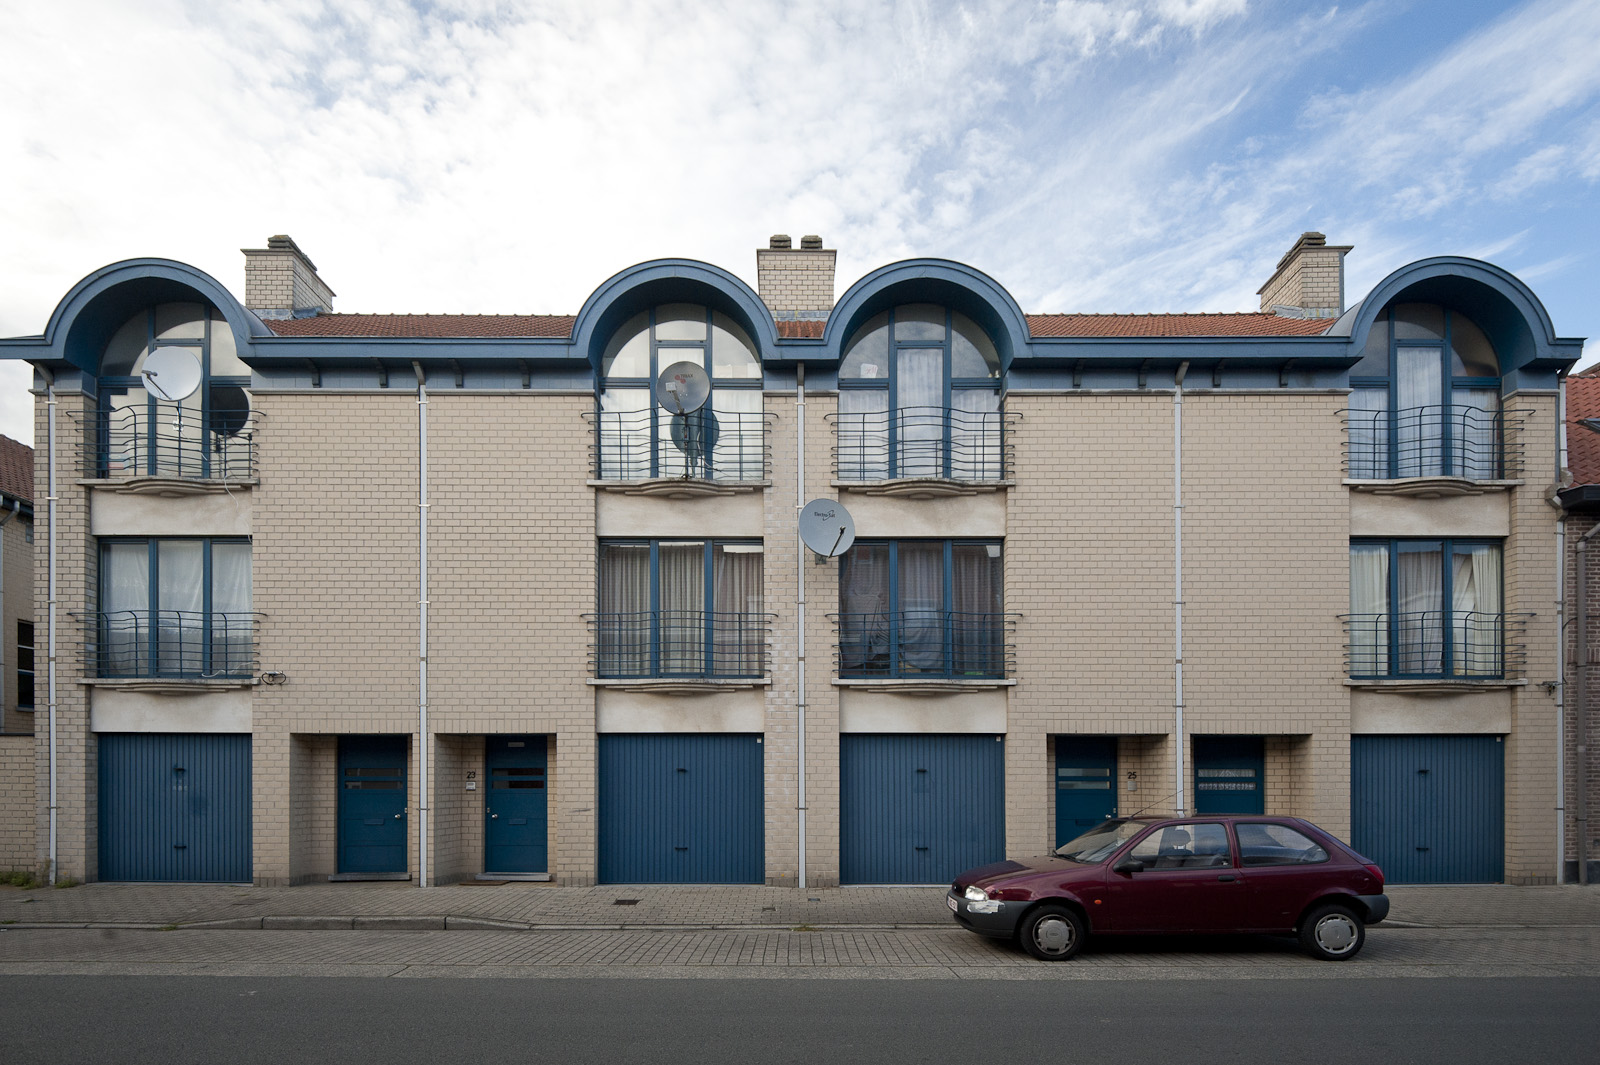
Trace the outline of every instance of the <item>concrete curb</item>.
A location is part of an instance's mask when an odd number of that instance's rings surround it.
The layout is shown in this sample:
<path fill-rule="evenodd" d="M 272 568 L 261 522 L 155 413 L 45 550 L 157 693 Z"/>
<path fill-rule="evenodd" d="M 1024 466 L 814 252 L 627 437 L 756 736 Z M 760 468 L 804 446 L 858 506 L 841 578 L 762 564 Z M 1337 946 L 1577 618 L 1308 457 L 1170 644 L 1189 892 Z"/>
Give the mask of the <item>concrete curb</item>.
<path fill-rule="evenodd" d="M 961 930 L 955 923 L 797 924 L 673 923 L 625 922 L 605 924 L 565 924 L 528 922 L 468 916 L 446 915 L 289 916 L 281 915 L 245 917 L 168 924 L 112 922 L 17 922 L 0 929 L 59 930 L 112 929 L 154 931 L 171 930 L 194 931 L 261 930 L 274 931 L 339 931 L 362 930 L 387 931 L 439 931 L 444 930 L 517 932 L 718 931 L 807 933 L 814 932 L 873 932 Z"/>

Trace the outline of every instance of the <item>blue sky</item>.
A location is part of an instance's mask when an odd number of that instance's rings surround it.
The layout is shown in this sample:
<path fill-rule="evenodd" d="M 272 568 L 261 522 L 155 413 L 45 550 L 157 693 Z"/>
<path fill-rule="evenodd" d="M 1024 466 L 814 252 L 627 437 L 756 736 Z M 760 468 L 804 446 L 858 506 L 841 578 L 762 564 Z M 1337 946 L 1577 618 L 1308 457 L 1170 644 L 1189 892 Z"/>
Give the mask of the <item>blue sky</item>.
<path fill-rule="evenodd" d="M 1352 300 L 1403 263 L 1439 253 L 1483 257 L 1517 273 L 1541 296 L 1562 336 L 1600 336 L 1595 243 L 1600 220 L 1600 5 L 1591 0 L 1503 3 L 1426 0 L 1331 5 L 1260 0 L 1180 0 L 934 3 L 547 0 L 189 2 L 185 0 L 0 0 L 0 141 L 9 147 L 0 175 L 0 335 L 36 334 L 69 286 L 101 264 L 150 254 L 188 261 L 242 294 L 242 248 L 287 231 L 316 260 L 342 311 L 572 313 L 607 276 L 638 261 L 665 255 L 707 259 L 754 282 L 754 251 L 773 233 L 818 233 L 839 252 L 838 291 L 872 268 L 908 256 L 950 256 L 988 271 L 1031 312 L 1250 310 L 1279 257 L 1304 229 L 1350 245 L 1346 286 Z M 26 372 L 0 364 L 0 433 L 31 440 Z"/>

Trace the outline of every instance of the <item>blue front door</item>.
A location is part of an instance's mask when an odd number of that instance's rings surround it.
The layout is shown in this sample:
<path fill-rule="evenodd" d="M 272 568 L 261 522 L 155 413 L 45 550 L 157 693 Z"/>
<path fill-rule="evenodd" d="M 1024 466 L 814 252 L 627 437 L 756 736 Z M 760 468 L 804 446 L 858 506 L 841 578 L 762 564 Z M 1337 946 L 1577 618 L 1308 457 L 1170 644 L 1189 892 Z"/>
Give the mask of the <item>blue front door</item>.
<path fill-rule="evenodd" d="M 1115 737 L 1057 736 L 1056 741 L 1056 845 L 1060 846 L 1116 815 L 1117 802 L 1116 781 L 1117 741 Z"/>
<path fill-rule="evenodd" d="M 407 739 L 402 736 L 344 736 L 339 738 L 338 873 L 402 873 L 407 871 Z"/>
<path fill-rule="evenodd" d="M 1200 814 L 1264 814 L 1264 740 L 1257 736 L 1195 736 L 1193 742 L 1195 813 Z"/>
<path fill-rule="evenodd" d="M 485 872 L 512 873 L 536 873 L 548 871 L 547 835 L 547 753 L 545 736 L 490 736 L 486 742 L 487 793 L 485 797 Z"/>

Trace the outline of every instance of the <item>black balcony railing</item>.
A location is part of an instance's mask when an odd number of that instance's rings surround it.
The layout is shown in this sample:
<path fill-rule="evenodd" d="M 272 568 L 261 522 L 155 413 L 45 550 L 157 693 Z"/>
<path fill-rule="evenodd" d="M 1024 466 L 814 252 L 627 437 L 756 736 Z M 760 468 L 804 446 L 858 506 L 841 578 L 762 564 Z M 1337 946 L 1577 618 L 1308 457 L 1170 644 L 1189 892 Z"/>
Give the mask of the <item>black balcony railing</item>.
<path fill-rule="evenodd" d="M 125 408 L 87 413 L 80 467 L 85 479 L 122 479 L 144 477 L 251 482 L 259 478 L 255 436 L 260 415 L 252 410 L 214 411 L 208 418 L 189 408 L 179 417 L 177 407 L 163 405 L 153 417 L 145 410 Z"/>
<path fill-rule="evenodd" d="M 592 665 L 596 678 L 762 678 L 768 673 L 768 637 L 773 614 L 662 610 L 588 615 L 593 632 Z"/>
<path fill-rule="evenodd" d="M 1009 428 L 1015 416 L 1003 411 L 970 411 L 938 407 L 910 407 L 880 412 L 839 412 L 829 415 L 835 433 L 834 456 L 836 477 L 843 481 L 876 481 L 909 478 L 935 478 L 975 482 L 1006 481 L 1011 470 Z"/>
<path fill-rule="evenodd" d="M 1393 614 L 1354 614 L 1340 616 L 1346 631 L 1346 664 L 1349 677 L 1363 679 L 1388 678 L 1491 680 L 1519 677 L 1524 667 L 1525 647 L 1522 641 L 1529 614 L 1486 613 L 1473 611 L 1422 611 Z"/>
<path fill-rule="evenodd" d="M 680 417 L 658 408 L 635 411 L 602 411 L 586 413 L 592 432 L 592 467 L 596 479 L 606 481 L 631 481 L 664 478 L 735 482 L 760 482 L 768 475 L 767 433 L 770 416 L 764 412 L 719 412 L 705 408 Z"/>
<path fill-rule="evenodd" d="M 1454 477 L 1472 480 L 1514 479 L 1520 475 L 1520 428 L 1526 411 L 1488 410 L 1462 405 L 1442 406 L 1436 405 L 1397 410 L 1346 410 L 1346 477 L 1359 480 L 1434 477 Z"/>
<path fill-rule="evenodd" d="M 174 678 L 201 679 L 250 677 L 256 672 L 256 632 L 259 615 L 252 612 L 197 612 L 160 610 L 156 611 L 107 611 L 89 615 L 86 638 L 86 661 L 94 676 L 102 678 Z"/>
<path fill-rule="evenodd" d="M 927 610 L 833 614 L 838 632 L 838 671 L 840 678 L 919 677 L 998 679 L 1007 677 L 1014 665 L 1014 647 L 1011 641 L 1017 615 L 1002 613 L 974 613 Z"/>

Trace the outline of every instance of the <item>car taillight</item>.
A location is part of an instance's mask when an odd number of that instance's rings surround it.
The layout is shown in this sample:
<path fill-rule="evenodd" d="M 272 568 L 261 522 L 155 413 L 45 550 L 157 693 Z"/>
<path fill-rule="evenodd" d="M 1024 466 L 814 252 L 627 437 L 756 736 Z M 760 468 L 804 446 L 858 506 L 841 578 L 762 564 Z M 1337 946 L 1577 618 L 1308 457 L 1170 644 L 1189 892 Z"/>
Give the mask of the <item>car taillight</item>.
<path fill-rule="evenodd" d="M 1380 888 L 1384 885 L 1384 875 L 1380 867 L 1373 863 L 1365 863 L 1364 866 L 1374 877 L 1377 881 Z"/>

